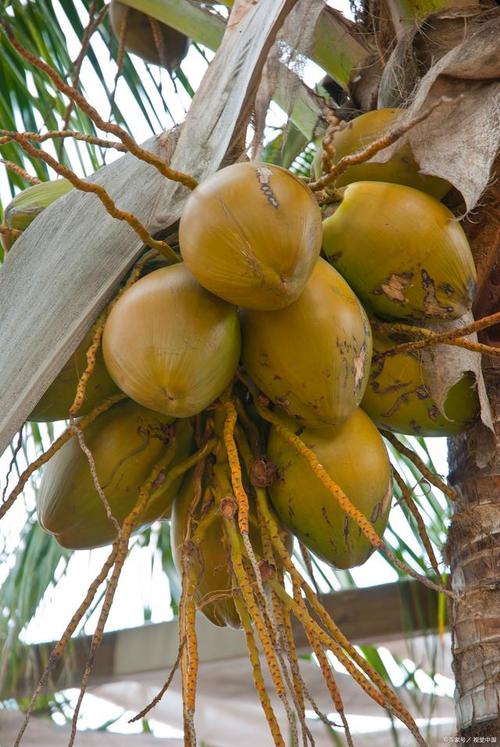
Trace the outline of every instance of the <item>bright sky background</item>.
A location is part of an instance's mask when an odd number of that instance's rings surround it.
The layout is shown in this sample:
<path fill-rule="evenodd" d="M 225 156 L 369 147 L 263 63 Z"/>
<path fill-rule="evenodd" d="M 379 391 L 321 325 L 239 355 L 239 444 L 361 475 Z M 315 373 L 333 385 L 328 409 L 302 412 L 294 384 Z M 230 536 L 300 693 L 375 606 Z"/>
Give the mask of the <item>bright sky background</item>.
<path fill-rule="evenodd" d="M 106 629 L 110 630 L 139 625 L 144 622 L 143 607 L 150 606 L 152 623 L 171 618 L 168 582 L 160 567 L 159 558 L 148 548 L 140 548 L 137 540 L 123 572 Z M 108 547 L 89 552 L 83 551 L 76 552 L 69 564 L 67 572 L 46 595 L 35 618 L 23 637 L 28 642 L 52 640 L 59 636 L 80 601 L 81 593 L 98 571 L 108 553 Z M 134 58 L 135 64 L 150 95 L 162 126 L 167 129 L 175 122 L 183 122 L 189 103 L 189 98 L 180 84 L 176 93 L 169 76 L 152 65 L 148 71 L 140 59 Z M 20 531 L 25 521 L 27 510 L 33 510 L 33 490 L 27 490 L 23 499 L 19 501 L 2 522 L 0 533 L 0 545 L 11 551 L 16 547 Z M 361 568 L 352 570 L 352 574 L 359 587 L 397 580 L 397 574 L 376 554 Z M 133 135 L 139 143 L 151 136 L 152 132 L 135 101 L 127 94 L 126 86 L 118 83 L 117 102 L 133 124 Z M 103 116 L 108 117 L 109 106 L 107 97 L 89 62 L 83 64 L 81 78 L 88 96 Z M 86 701 L 82 726 L 95 727 L 113 715 L 113 707 L 96 703 L 95 697 Z M 202 78 L 206 64 L 199 52 L 192 46 L 181 67 L 195 89 Z M 113 89 L 116 67 L 99 35 L 94 34 L 92 45 L 102 64 L 108 87 Z M 431 439 L 432 451 L 439 473 L 447 473 L 445 438 Z M 80 43 L 61 13 L 59 3 L 55 0 L 55 6 L 64 28 L 71 58 L 75 59 L 80 49 Z M 398 508 L 391 515 L 392 524 L 412 547 L 418 548 L 404 521 L 397 521 Z M 323 75 L 321 69 L 311 62 L 304 70 L 305 82 L 313 86 Z M 160 98 L 150 76 L 162 84 L 173 118 L 164 113 Z M 5 206 L 10 200 L 10 192 L 3 169 L 0 169 L 0 198 Z M 0 483 L 3 487 L 11 454 L 8 450 L 0 460 Z M 269 124 L 280 125 L 284 120 L 283 112 L 273 103 Z M 120 731 L 134 731 L 138 729 L 126 724 L 125 718 L 114 727 Z M 92 633 L 96 620 L 96 612 L 85 625 L 85 632 Z M 157 726 L 157 736 L 178 736 L 164 727 Z M 333 7 L 338 7 L 350 15 L 348 2 L 330 3 Z M 0 566 L 0 584 L 8 572 L 8 565 Z M 109 151 L 108 161 L 120 156 L 116 151 Z M 86 25 L 86 12 L 80 7 L 82 21 Z M 56 433 L 62 430 L 62 424 L 57 424 Z M 33 458 L 34 452 L 31 446 L 29 457 Z M 44 147 L 49 151 L 51 146 L 48 142 Z M 212 54 L 207 51 L 207 57 L 211 60 Z M 332 578 L 326 566 L 324 571 Z M 93 171 L 88 163 L 88 172 Z"/>

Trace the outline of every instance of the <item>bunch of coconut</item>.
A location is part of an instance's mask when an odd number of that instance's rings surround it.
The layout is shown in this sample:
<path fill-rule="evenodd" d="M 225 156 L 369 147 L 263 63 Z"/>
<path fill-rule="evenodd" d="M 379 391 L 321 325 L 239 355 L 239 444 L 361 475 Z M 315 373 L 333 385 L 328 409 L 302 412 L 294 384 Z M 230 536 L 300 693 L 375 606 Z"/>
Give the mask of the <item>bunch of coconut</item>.
<path fill-rule="evenodd" d="M 476 273 L 467 240 L 451 212 L 433 195 L 437 180 L 423 178 L 408 155 L 397 153 L 393 160 L 374 171 L 347 173 L 341 201 L 324 221 L 314 195 L 303 181 L 279 166 L 254 162 L 233 164 L 210 177 L 191 193 L 180 221 L 179 240 L 182 262 L 150 271 L 122 294 L 108 315 L 94 380 L 101 392 L 89 391 L 87 406 L 118 389 L 128 397 L 101 416 L 84 432 L 88 447 L 94 455 L 97 476 L 115 517 L 121 522 L 135 502 L 140 487 L 162 450 L 168 449 L 172 469 L 193 452 L 200 418 L 220 418 L 220 405 L 230 397 L 237 379 L 313 452 L 336 484 L 382 535 L 387 523 L 392 495 L 390 462 L 379 427 L 405 433 L 444 434 L 462 429 L 476 413 L 477 402 L 468 382 L 450 395 L 445 414 L 437 412 L 418 361 L 412 354 L 380 356 L 394 341 L 372 336 L 369 317 L 419 322 L 460 317 L 471 307 Z M 266 440 L 262 459 L 271 467 L 265 487 L 280 524 L 319 557 L 336 568 L 349 568 L 365 562 L 373 547 L 312 470 L 306 458 L 292 447 L 280 429 L 261 419 L 247 395 L 246 414 Z M 208 462 L 201 483 L 202 499 L 191 516 L 194 492 L 201 489 L 191 470 L 183 479 L 169 479 L 169 468 L 155 489 L 137 527 L 171 517 L 173 552 L 180 569 L 188 516 L 196 527 L 197 603 L 215 624 L 240 624 L 231 593 L 233 583 L 221 516 L 215 514 L 210 496 L 232 494 L 229 466 L 220 455 Z M 77 440 L 73 438 L 53 457 L 45 471 L 38 497 L 39 522 L 66 548 L 96 547 L 116 538 L 116 528 L 107 515 Z M 33 419 L 58 417 L 69 410 L 89 343 L 87 338 L 35 409 Z M 250 499 L 250 535 L 258 558 L 261 554 L 258 515 L 252 502 L 252 480 L 246 480 Z M 343 150 L 358 150 L 360 134 L 353 125 L 354 139 Z M 368 141 L 380 133 L 368 130 Z"/>
<path fill-rule="evenodd" d="M 370 318 L 438 330 L 443 323 L 458 319 L 470 311 L 476 288 L 476 271 L 468 241 L 456 217 L 440 200 L 449 192 L 450 186 L 445 180 L 419 172 L 409 145 L 405 144 L 385 163 L 370 161 L 349 166 L 336 182 L 343 198 L 324 222 L 323 248 L 326 257 L 348 282 L 362 302 Z M 373 332 L 373 359 L 362 407 L 381 429 L 417 436 L 450 436 L 462 431 L 473 421 L 480 409 L 474 376 L 466 373 L 449 391 L 443 406 L 433 399 L 428 365 L 420 350 L 394 353 L 395 346 L 403 340 L 400 331 L 392 334 Z M 334 166 L 340 159 L 364 148 L 394 127 L 404 112 L 397 109 L 381 109 L 359 116 L 334 135 Z"/>

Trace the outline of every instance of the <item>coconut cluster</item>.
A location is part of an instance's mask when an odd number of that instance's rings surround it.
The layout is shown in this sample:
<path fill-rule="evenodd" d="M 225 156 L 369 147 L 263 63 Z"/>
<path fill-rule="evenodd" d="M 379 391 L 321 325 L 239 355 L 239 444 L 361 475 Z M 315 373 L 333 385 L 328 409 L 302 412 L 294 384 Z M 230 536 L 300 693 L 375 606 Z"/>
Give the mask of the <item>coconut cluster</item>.
<path fill-rule="evenodd" d="M 151 270 L 122 294 L 107 317 L 102 346 L 84 406 L 88 409 L 117 390 L 128 398 L 111 408 L 86 430 L 86 441 L 95 458 L 96 471 L 114 516 L 122 522 L 162 449 L 169 452 L 171 470 L 193 452 L 201 418 L 218 418 L 235 385 L 244 389 L 245 418 L 267 443 L 258 472 L 245 474 L 250 495 L 254 486 L 264 486 L 289 543 L 293 534 L 322 559 L 340 569 L 364 563 L 373 548 L 278 427 L 261 419 L 249 393 L 267 406 L 284 426 L 299 436 L 333 480 L 382 535 L 387 523 L 392 497 L 391 467 L 380 429 L 425 435 L 455 434 L 473 420 L 478 408 L 476 395 L 467 377 L 453 388 L 442 412 L 433 400 L 422 363 L 414 353 L 383 355 L 395 341 L 372 333 L 370 319 L 400 320 L 417 324 L 456 319 L 472 307 L 476 272 L 466 237 L 451 212 L 432 193 L 446 191 L 437 179 L 422 177 L 407 152 L 397 153 L 391 161 L 344 174 L 343 198 L 326 219 L 306 184 L 282 167 L 253 161 L 228 166 L 201 183 L 188 198 L 179 226 L 180 263 Z M 137 526 L 171 517 L 173 553 L 179 566 L 188 518 L 203 529 L 192 552 L 197 578 L 197 604 L 218 625 L 239 625 L 220 516 L 210 513 L 210 494 L 232 495 L 229 468 L 218 460 L 209 461 L 201 482 L 202 499 L 191 516 L 195 490 L 201 489 L 192 469 L 183 479 L 167 479 L 157 486 Z M 76 439 L 70 440 L 52 460 L 44 475 L 38 498 L 39 522 L 66 548 L 94 547 L 114 540 L 117 528 L 108 518 Z M 87 337 L 32 413 L 32 418 L 49 420 L 65 416 L 71 404 L 89 342 Z M 380 123 L 363 128 L 363 116 L 353 126 L 337 134 L 340 154 L 353 151 L 380 134 Z M 262 556 L 258 515 L 251 501 L 249 526 L 256 557 Z"/>

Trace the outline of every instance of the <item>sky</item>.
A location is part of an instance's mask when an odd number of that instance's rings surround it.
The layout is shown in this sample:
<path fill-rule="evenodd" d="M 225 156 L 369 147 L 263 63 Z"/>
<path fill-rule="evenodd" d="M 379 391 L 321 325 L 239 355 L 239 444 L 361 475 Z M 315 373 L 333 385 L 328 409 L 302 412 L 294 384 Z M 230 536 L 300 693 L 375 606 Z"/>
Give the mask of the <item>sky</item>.
<path fill-rule="evenodd" d="M 132 552 L 123 572 L 106 630 L 139 625 L 144 622 L 144 606 L 151 608 L 151 622 L 157 622 L 171 618 L 169 586 L 154 548 L 141 548 L 139 539 L 135 539 Z M 97 572 L 108 553 L 107 547 L 89 552 L 81 551 L 74 554 L 64 575 L 58 580 L 57 587 L 49 589 L 34 619 L 22 636 L 29 643 L 57 639 L 78 603 L 81 592 Z M 181 122 L 185 117 L 190 99 L 180 84 L 175 92 L 170 77 L 151 66 L 149 72 L 143 62 L 135 58 L 134 62 L 150 95 L 162 126 L 167 129 L 175 122 Z M 33 490 L 27 489 L 23 497 L 9 513 L 0 528 L 0 548 L 12 551 L 17 545 L 20 531 L 26 519 L 26 512 L 33 510 Z M 351 572 L 359 587 L 397 580 L 397 575 L 379 555 L 375 554 L 364 566 Z M 126 111 L 136 140 L 140 142 L 151 136 L 152 132 L 135 101 L 128 95 L 126 87 L 119 80 L 116 95 L 118 105 Z M 81 76 L 83 84 L 95 107 L 106 117 L 110 111 L 107 96 L 89 64 L 84 63 Z M 192 47 L 181 66 L 194 88 L 198 85 L 206 68 L 206 62 L 196 48 Z M 113 89 L 116 67 L 99 35 L 95 35 L 92 43 L 96 53 L 102 62 L 108 88 Z M 88 700 L 81 726 L 95 726 L 109 717 L 111 711 Z M 447 473 L 445 439 L 431 439 L 431 448 L 439 473 Z M 79 43 L 56 0 L 55 5 L 67 39 L 70 54 L 74 59 L 79 51 Z M 399 509 L 395 508 L 391 520 L 395 528 L 413 548 L 419 549 Z M 313 86 L 324 74 L 314 63 L 308 63 L 303 72 L 305 82 Z M 267 125 L 278 126 L 286 120 L 284 114 L 273 103 Z M 0 198 L 5 206 L 11 199 L 4 173 L 0 169 Z M 171 116 L 164 111 L 152 78 L 163 85 Z M 8 450 L 0 460 L 0 482 L 3 486 L 10 459 Z M 88 634 L 93 631 L 98 611 L 86 622 L 84 629 Z M 9 563 L 4 563 L 0 568 L 0 583 L 8 572 Z M 165 728 L 156 725 L 158 735 L 167 736 Z M 349 13 L 348 4 L 331 4 Z M 121 155 L 113 151 L 109 151 L 108 162 Z M 35 448 L 30 443 L 28 457 L 33 458 Z M 328 568 L 324 566 L 325 573 L 338 585 Z M 62 430 L 62 424 L 55 424 L 55 434 Z M 119 728 L 125 730 L 125 725 L 120 721 Z M 213 55 L 209 52 L 205 52 L 209 60 Z M 92 170 L 87 161 L 88 173 Z"/>

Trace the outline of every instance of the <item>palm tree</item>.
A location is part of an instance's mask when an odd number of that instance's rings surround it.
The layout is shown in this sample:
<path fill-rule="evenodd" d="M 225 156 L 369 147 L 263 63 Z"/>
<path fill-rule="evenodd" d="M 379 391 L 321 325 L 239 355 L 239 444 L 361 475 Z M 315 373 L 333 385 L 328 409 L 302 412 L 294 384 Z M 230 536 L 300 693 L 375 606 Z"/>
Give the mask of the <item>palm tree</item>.
<path fill-rule="evenodd" d="M 352 22 L 317 3 L 299 0 L 295 11 L 299 19 L 284 27 L 288 42 L 317 62 L 326 74 L 316 92 L 309 89 L 296 76 L 295 58 L 289 54 L 288 65 L 268 65 L 269 96 L 259 88 L 254 121 L 258 147 L 271 96 L 289 113 L 287 125 L 265 143 L 264 158 L 308 175 L 319 142 L 335 116 L 343 119 L 380 106 L 402 106 L 413 100 L 414 117 L 425 115 L 407 134 L 421 168 L 448 180 L 455 188 L 448 201 L 457 214 L 473 210 L 463 223 L 471 241 L 480 277 L 476 317 L 496 312 L 495 276 L 498 248 L 494 235 L 499 216 L 495 185 L 491 186 L 498 140 L 498 116 L 495 109 L 498 13 L 490 4 L 405 0 L 359 4 Z M 0 46 L 3 89 L 0 98 L 0 124 L 4 131 L 33 132 L 70 129 L 87 137 L 70 146 L 56 137 L 52 152 L 58 162 L 85 177 L 112 160 L 96 137 L 99 133 L 92 112 L 81 102 L 70 106 L 59 85 L 33 59 L 22 57 L 8 40 L 9 34 L 82 92 L 92 104 L 96 85 L 108 119 L 123 130 L 113 129 L 112 137 L 138 136 L 138 124 L 127 114 L 133 100 L 142 133 L 155 137 L 181 118 L 177 112 L 169 117 L 174 101 L 169 75 L 123 52 L 128 40 L 113 35 L 102 1 L 60 0 L 60 4 L 13 1 L 4 3 L 1 16 L 9 23 Z M 496 552 L 499 442 L 494 440 L 485 403 L 482 418 L 466 435 L 450 440 L 451 480 L 457 494 L 448 541 L 451 587 L 462 595 L 452 603 L 451 616 L 457 695 L 457 733 L 470 738 L 500 734 L 498 711 L 498 593 Z M 39 301 L 39 312 L 49 336 L 33 320 L 30 340 L 5 341 L 9 359 L 28 355 L 32 369 L 16 383 L 9 367 L 1 388 L 5 412 L 1 430 L 5 445 L 109 298 L 112 289 L 141 252 L 143 241 L 104 214 L 94 195 L 75 195 L 73 204 L 88 214 L 84 227 L 72 224 L 70 253 L 87 285 L 71 284 L 70 273 L 63 272 L 67 295 L 55 302 L 50 293 Z M 171 166 L 200 179 L 240 153 L 249 111 L 269 48 L 294 3 L 275 1 L 259 18 L 245 1 L 235 3 L 232 19 L 247 44 L 229 30 L 213 65 L 179 137 Z M 119 168 L 112 163 L 99 179 L 125 210 L 140 216 L 147 233 L 157 236 L 178 219 L 185 194 L 142 162 L 126 157 Z M 203 56 L 221 46 L 232 1 L 216 6 L 176 0 L 129 0 L 124 4 L 149 15 L 156 40 L 160 22 L 191 39 L 191 53 Z M 8 634 L 11 652 L 17 635 L 33 614 L 48 585 L 67 558 L 50 544 L 31 516 L 13 569 L 2 591 L 13 611 L 30 568 L 45 556 L 44 576 L 37 574 Z M 3 134 L 2 158 L 22 168 L 7 167 L 10 189 L 26 187 L 27 171 L 45 181 L 51 172 L 35 152 Z M 12 258 L 4 276 L 6 306 L 25 287 L 27 300 L 40 295 L 40 285 L 28 287 L 34 264 Z M 41 236 L 51 237 L 55 247 L 37 282 L 48 281 L 64 255 L 58 241 L 68 241 L 69 232 L 48 221 L 40 226 Z M 436 545 L 441 544 L 446 510 L 438 496 L 431 493 L 420 501 L 431 513 L 427 531 Z M 484 356 L 485 387 L 494 413 L 499 413 L 498 370 L 494 356 Z M 426 565 L 399 537 L 390 535 L 396 557 L 425 570 Z M 18 443 L 39 445 L 54 435 L 33 424 Z M 170 75 L 186 101 L 194 94 L 191 80 L 178 68 Z M 102 65 L 103 43 L 118 63 L 114 82 Z M 108 241 L 107 279 L 92 269 Z M 173 150 L 172 134 L 166 148 L 157 138 L 148 142 L 148 148 L 163 157 Z M 67 28 L 82 42 L 85 54 L 81 60 L 68 50 L 73 43 Z M 397 454 L 410 483 L 415 469 L 412 460 Z M 405 508 L 407 519 L 423 549 L 413 515 Z M 490 327 L 483 341 L 495 347 L 495 327 Z M 431 113 L 427 107 L 441 95 L 454 100 L 442 101 Z M 108 240 L 119 232 L 122 241 L 118 252 Z M 75 249 L 84 236 L 88 252 L 84 256 Z M 134 181 L 148 186 L 138 192 L 125 187 Z M 15 313 L 7 323 L 7 331 L 20 323 Z M 165 546 L 167 570 L 172 567 L 169 548 Z M 81 19 L 96 19 L 95 29 Z M 160 62 L 166 50 L 158 43 Z M 53 354 L 53 339 L 58 343 L 58 355 Z M 90 47 L 88 29 L 95 32 Z M 159 210 L 160 196 L 167 208 Z M 481 164 L 473 160 L 481 152 Z"/>

